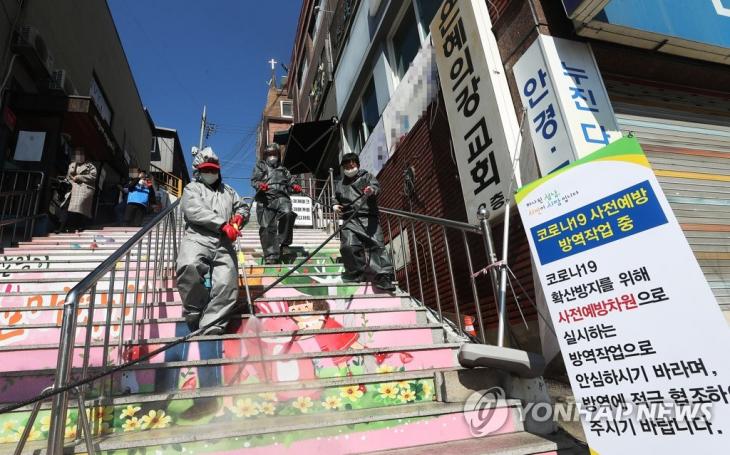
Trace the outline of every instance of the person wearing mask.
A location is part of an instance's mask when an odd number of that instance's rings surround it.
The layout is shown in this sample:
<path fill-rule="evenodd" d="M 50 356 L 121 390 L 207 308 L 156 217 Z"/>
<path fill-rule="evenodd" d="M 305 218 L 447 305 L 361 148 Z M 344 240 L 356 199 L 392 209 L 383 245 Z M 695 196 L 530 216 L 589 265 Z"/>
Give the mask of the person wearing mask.
<path fill-rule="evenodd" d="M 127 198 L 124 219 L 125 226 L 134 226 L 138 227 L 142 225 L 143 219 L 149 207 L 155 205 L 155 192 L 152 180 L 148 178 L 145 171 L 139 170 L 137 177 L 130 182 L 127 187 Z"/>
<path fill-rule="evenodd" d="M 249 209 L 233 188 L 222 182 L 219 159 L 209 146 L 201 150 L 193 149 L 194 180 L 185 187 L 181 202 L 185 226 L 185 233 L 180 246 L 177 262 L 177 282 L 183 306 L 183 315 L 191 331 L 209 325 L 225 314 L 229 317 L 206 329 L 204 335 L 218 335 L 223 333 L 237 303 L 238 291 L 238 280 L 237 261 L 234 244 L 249 216 Z M 205 286 L 205 279 L 210 271 L 210 291 Z"/>
<path fill-rule="evenodd" d="M 292 242 L 294 224 L 297 214 L 293 212 L 290 194 L 302 192 L 302 187 L 293 180 L 289 170 L 281 166 L 279 146 L 275 144 L 268 144 L 264 152 L 263 157 L 255 166 L 251 180 L 253 188 L 257 191 L 255 196 L 257 219 L 260 226 L 259 234 L 264 255 L 264 264 L 278 264 L 282 257 L 287 258 L 290 254 L 289 247 Z"/>
<path fill-rule="evenodd" d="M 70 230 L 81 230 L 91 221 L 93 210 L 93 201 L 95 193 L 95 188 L 97 176 L 97 170 L 93 163 L 87 162 L 84 149 L 80 147 L 76 147 L 73 152 L 72 161 L 69 165 L 66 178 L 70 182 L 71 186 L 70 196 L 67 199 L 67 206 L 60 225 L 58 232 Z"/>
<path fill-rule="evenodd" d="M 351 153 L 343 154 L 341 162 L 341 177 L 335 181 L 333 208 L 336 214 L 344 218 L 354 215 L 350 221 L 344 225 L 340 234 L 341 244 L 340 250 L 345 270 L 342 275 L 343 282 L 361 282 L 365 280 L 366 264 L 365 249 L 368 253 L 370 268 L 374 274 L 373 286 L 389 292 L 395 290 L 392 263 L 384 247 L 384 240 L 378 217 L 377 196 L 379 192 L 379 184 L 376 178 L 366 170 L 361 169 L 358 155 Z"/>

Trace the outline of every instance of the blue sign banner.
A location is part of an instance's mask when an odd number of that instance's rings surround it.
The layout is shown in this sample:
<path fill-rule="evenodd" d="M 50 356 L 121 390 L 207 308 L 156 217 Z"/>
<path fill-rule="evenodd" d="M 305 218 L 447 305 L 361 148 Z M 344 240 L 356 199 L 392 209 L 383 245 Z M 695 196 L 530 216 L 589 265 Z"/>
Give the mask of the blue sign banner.
<path fill-rule="evenodd" d="M 530 229 L 531 234 L 542 265 L 625 238 L 667 223 L 667 219 L 648 180 L 642 182 L 536 226 Z"/>
<path fill-rule="evenodd" d="M 730 0 L 611 0 L 602 12 L 596 16 L 595 20 L 626 27 L 725 48 L 730 48 Z M 572 0 L 564 0 L 567 10 L 569 3 L 577 3 Z"/>

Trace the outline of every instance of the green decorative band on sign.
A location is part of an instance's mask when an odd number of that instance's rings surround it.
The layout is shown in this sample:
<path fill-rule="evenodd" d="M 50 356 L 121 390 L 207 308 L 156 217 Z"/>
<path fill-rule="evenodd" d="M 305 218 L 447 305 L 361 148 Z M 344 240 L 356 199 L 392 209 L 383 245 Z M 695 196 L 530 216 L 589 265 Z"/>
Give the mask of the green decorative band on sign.
<path fill-rule="evenodd" d="M 647 167 L 651 167 L 638 141 L 634 138 L 623 138 L 604 147 L 589 155 L 574 162 L 569 165 L 554 172 L 542 178 L 528 184 L 519 189 L 515 195 L 515 199 L 518 204 L 525 198 L 535 189 L 549 180 L 580 165 L 597 161 L 626 161 Z"/>

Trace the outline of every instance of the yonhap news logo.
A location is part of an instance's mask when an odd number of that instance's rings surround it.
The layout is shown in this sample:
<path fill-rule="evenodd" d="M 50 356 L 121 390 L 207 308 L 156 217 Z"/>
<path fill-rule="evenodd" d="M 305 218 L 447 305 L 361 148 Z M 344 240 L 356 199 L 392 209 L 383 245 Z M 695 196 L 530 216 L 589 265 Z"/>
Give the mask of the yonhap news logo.
<path fill-rule="evenodd" d="M 464 405 L 463 414 L 473 437 L 481 437 L 489 435 L 502 428 L 511 414 L 506 408 L 505 393 L 503 389 L 499 387 L 493 387 L 488 389 L 478 391 L 470 395 Z"/>

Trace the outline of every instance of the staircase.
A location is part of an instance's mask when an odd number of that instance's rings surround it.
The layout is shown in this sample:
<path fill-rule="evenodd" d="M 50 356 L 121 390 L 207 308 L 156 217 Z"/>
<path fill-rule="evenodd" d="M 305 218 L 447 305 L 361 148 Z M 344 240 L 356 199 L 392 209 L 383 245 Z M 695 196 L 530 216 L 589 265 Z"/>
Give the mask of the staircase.
<path fill-rule="evenodd" d="M 466 339 L 438 323 L 430 311 L 402 292 L 382 293 L 368 285 L 343 284 L 340 279 L 339 242 L 333 241 L 293 275 L 255 300 L 256 319 L 246 314 L 234 318 L 226 335 L 209 336 L 178 346 L 109 380 L 99 381 L 84 395 L 97 453 L 197 454 L 344 453 L 483 453 L 516 454 L 558 453 L 559 449 L 571 450 L 571 444 L 527 433 L 518 417 L 522 400 L 500 399 L 492 403 L 485 437 L 474 439 L 468 420 L 479 422 L 478 410 L 464 410 L 464 402 L 474 389 L 504 384 L 504 375 L 488 374 L 487 370 L 462 370 L 457 361 L 457 349 Z M 37 238 L 3 251 L 0 276 L 0 403 L 10 403 L 35 396 L 52 383 L 55 372 L 63 301 L 67 291 L 135 233 L 134 228 L 109 228 Z M 126 281 L 120 269 L 113 284 L 112 299 L 106 291 L 96 293 L 89 369 L 146 352 L 187 333 L 175 282 L 133 265 L 137 254 L 147 255 L 147 241 L 130 252 L 133 260 Z M 238 255 L 254 297 L 292 266 L 260 266 L 260 246 L 256 227 L 245 228 Z M 0 454 L 13 453 L 29 418 L 30 406 L 0 415 Z M 122 290 L 153 284 L 157 295 L 149 295 L 152 313 L 136 314 L 127 306 L 121 329 Z M 23 453 L 45 453 L 50 419 L 50 402 L 43 403 Z M 68 453 L 87 452 L 80 434 L 77 402 L 71 399 L 65 432 Z M 327 238 L 325 232 L 297 228 L 293 243 L 301 252 L 313 249 Z M 84 328 L 77 331 L 74 376 L 82 373 L 81 356 L 86 336 Z M 90 298 L 84 300 L 78 313 L 79 328 L 87 321 Z M 149 245 L 153 255 L 173 254 L 169 246 Z M 219 385 L 202 387 L 212 377 L 220 376 Z M 134 329 L 143 334 L 138 341 L 128 342 Z M 107 277 L 98 284 L 101 291 L 111 287 Z M 104 353 L 104 338 L 109 327 L 109 349 Z M 120 352 L 120 331 L 125 342 Z M 241 301 L 247 293 L 241 285 Z"/>

